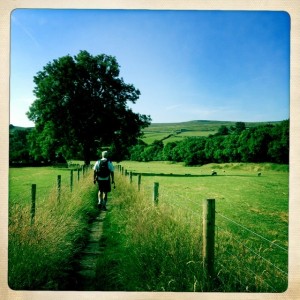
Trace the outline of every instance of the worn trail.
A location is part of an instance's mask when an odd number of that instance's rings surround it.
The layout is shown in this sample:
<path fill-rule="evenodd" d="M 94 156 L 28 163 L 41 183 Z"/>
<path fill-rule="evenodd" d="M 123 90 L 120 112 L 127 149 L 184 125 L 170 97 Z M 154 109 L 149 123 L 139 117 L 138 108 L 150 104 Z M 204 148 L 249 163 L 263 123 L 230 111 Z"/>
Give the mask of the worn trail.
<path fill-rule="evenodd" d="M 97 217 L 93 221 L 89 230 L 89 236 L 88 241 L 86 246 L 81 253 L 78 263 L 77 277 L 78 279 L 78 286 L 79 290 L 90 291 L 96 290 L 96 265 L 98 257 L 104 251 L 103 247 L 100 247 L 100 240 L 102 236 L 103 232 L 103 222 L 105 218 L 107 211 L 101 211 Z"/>

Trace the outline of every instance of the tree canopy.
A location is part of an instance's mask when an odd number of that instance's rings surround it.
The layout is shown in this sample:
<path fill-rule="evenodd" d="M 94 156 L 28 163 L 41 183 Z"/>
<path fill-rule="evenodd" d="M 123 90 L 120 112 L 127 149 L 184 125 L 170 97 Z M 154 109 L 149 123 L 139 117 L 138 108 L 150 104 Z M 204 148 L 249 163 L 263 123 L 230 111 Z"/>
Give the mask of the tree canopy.
<path fill-rule="evenodd" d="M 82 156 L 87 164 L 94 158 L 99 148 L 105 146 L 109 147 L 114 151 L 115 159 L 121 159 L 126 152 L 129 146 L 133 145 L 142 134 L 142 129 L 149 125 L 151 120 L 150 116 L 135 113 L 128 107 L 127 102 L 135 103 L 140 95 L 140 91 L 131 84 L 126 84 L 123 79 L 119 76 L 120 68 L 115 57 L 104 54 L 93 56 L 86 51 L 80 51 L 78 55 L 72 57 L 68 55 L 49 62 L 34 78 L 35 87 L 34 92 L 36 99 L 27 112 L 28 118 L 35 123 L 35 129 L 30 134 L 31 153 L 35 158 L 42 157 L 50 159 L 61 154 L 66 158 Z"/>

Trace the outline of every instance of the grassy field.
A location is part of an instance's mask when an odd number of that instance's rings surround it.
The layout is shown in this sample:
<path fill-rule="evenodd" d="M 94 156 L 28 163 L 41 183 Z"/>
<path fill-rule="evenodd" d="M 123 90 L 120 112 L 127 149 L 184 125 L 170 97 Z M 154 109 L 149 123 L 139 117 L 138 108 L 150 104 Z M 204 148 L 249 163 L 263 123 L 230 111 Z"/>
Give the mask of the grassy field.
<path fill-rule="evenodd" d="M 27 167 L 23 168 L 10 168 L 9 173 L 9 200 L 10 205 L 17 203 L 20 205 L 31 203 L 31 185 L 36 183 L 37 187 L 37 194 L 41 202 L 48 198 L 48 194 L 53 188 L 57 187 L 57 176 L 61 174 L 61 183 L 62 187 L 70 187 L 70 170 L 66 168 L 40 167 Z M 75 178 L 74 182 L 76 183 L 76 179 L 77 174 L 74 172 Z"/>
<path fill-rule="evenodd" d="M 178 205 L 187 209 L 191 209 L 194 213 L 198 211 L 202 212 L 202 200 L 213 198 L 217 201 L 216 206 L 218 211 L 237 221 L 242 223 L 251 229 L 263 232 L 265 236 L 272 240 L 279 240 L 284 247 L 288 246 L 287 234 L 288 216 L 288 171 L 287 166 L 281 166 L 270 164 L 245 164 L 241 163 L 223 164 L 211 164 L 200 167 L 185 167 L 181 164 L 175 164 L 164 162 L 139 163 L 126 161 L 121 164 L 124 168 L 137 173 L 156 173 L 156 176 L 143 176 L 143 188 L 148 192 L 151 197 L 153 182 L 159 182 L 160 190 L 160 201 L 172 205 Z M 170 176 L 159 176 L 160 173 L 177 175 L 187 175 L 182 177 Z M 211 176 L 211 169 L 216 170 L 219 176 Z M 261 172 L 262 176 L 257 176 L 258 172 Z M 189 174 L 195 177 L 188 177 Z M 274 222 L 276 225 L 274 229 Z"/>
<path fill-rule="evenodd" d="M 11 288 L 17 290 L 56 290 L 67 289 L 75 282 L 72 278 L 72 264 L 78 252 L 86 241 L 88 224 L 91 218 L 97 214 L 96 199 L 97 188 L 92 184 L 92 175 L 81 177 L 79 183 L 74 175 L 74 187 L 71 194 L 70 187 L 70 170 L 45 167 L 38 168 L 11 168 L 9 180 L 9 226 L 8 231 L 9 235 L 8 250 L 8 283 Z M 31 186 L 34 182 L 37 186 L 35 222 L 31 225 Z M 60 201 L 58 201 L 56 184 L 57 174 L 62 176 L 61 194 Z"/>
<path fill-rule="evenodd" d="M 133 174 L 143 173 L 141 191 L 137 193 L 137 176 L 133 176 L 133 182 L 129 184 L 129 179 L 116 172 L 116 188 L 109 197 L 110 210 L 104 223 L 104 235 L 100 242 L 105 250 L 99 258 L 97 266 L 98 290 L 155 291 L 202 291 L 206 290 L 224 292 L 282 292 L 287 288 L 288 208 L 289 171 L 287 165 L 234 163 L 228 164 L 211 164 L 200 167 L 186 167 L 181 163 L 159 162 L 140 163 L 125 161 L 120 164 Z M 78 181 L 74 172 L 74 192 L 70 194 L 69 180 L 70 171 L 66 169 L 48 168 L 11 168 L 9 188 L 9 282 L 13 289 L 57 289 L 66 288 L 58 282 L 67 282 L 65 274 L 76 250 L 82 245 L 87 228 L 88 220 L 96 212 L 95 202 L 96 188 L 92 184 L 90 175 Z M 209 198 L 216 198 L 216 216 L 215 279 L 211 287 L 207 287 L 207 279 L 202 270 L 202 201 Z M 32 183 L 37 183 L 37 211 L 35 225 L 30 227 L 30 192 Z M 57 203 L 56 179 L 61 174 L 64 190 L 61 203 Z M 153 182 L 159 182 L 159 203 L 156 208 L 152 203 Z M 217 172 L 218 176 L 211 176 L 212 169 Z"/>
<path fill-rule="evenodd" d="M 142 174 L 142 191 L 145 198 L 151 202 L 154 181 L 159 183 L 159 206 L 175 215 L 186 215 L 180 221 L 186 229 L 191 226 L 196 230 L 202 228 L 202 199 L 216 198 L 216 268 L 218 273 L 219 287 L 215 290 L 222 291 L 284 291 L 287 286 L 288 212 L 288 167 L 274 164 L 212 164 L 201 167 L 184 167 L 183 165 L 164 162 L 138 163 L 125 161 L 121 164 L 126 170 Z M 132 186 L 137 186 L 137 177 L 133 176 Z M 210 176 L 212 168 L 218 172 L 217 176 Z M 173 175 L 163 177 L 161 173 Z M 262 175 L 258 176 L 259 171 Z"/>
<path fill-rule="evenodd" d="M 143 131 L 144 135 L 143 141 L 150 145 L 154 140 L 162 140 L 166 143 L 181 140 L 185 137 L 189 137 L 206 136 L 216 133 L 221 126 L 223 125 L 229 128 L 235 125 L 236 122 L 224 121 L 197 120 L 195 121 L 184 122 L 178 123 L 153 123 Z M 252 127 L 260 125 L 265 123 L 255 122 L 246 122 L 246 127 Z M 275 123 L 274 121 L 269 123 Z"/>

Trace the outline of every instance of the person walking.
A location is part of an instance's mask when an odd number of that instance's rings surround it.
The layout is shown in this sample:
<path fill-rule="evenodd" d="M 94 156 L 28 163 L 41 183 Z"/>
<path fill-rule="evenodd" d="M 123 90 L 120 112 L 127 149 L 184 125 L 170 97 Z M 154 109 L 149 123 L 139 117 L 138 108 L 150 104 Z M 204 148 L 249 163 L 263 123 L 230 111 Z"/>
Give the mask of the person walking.
<path fill-rule="evenodd" d="M 102 158 L 96 162 L 93 169 L 94 169 L 94 185 L 97 181 L 99 190 L 98 193 L 98 207 L 103 210 L 107 211 L 106 205 L 109 191 L 110 193 L 111 191 L 111 180 L 113 185 L 114 183 L 115 185 L 114 178 L 114 168 L 113 164 L 108 158 L 108 151 L 103 151 L 102 154 Z"/>

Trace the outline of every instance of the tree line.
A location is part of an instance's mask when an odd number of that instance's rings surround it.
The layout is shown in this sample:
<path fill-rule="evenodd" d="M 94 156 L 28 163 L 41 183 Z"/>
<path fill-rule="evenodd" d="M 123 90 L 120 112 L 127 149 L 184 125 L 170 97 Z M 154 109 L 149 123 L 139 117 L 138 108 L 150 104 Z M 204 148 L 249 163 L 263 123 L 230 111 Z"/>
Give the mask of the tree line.
<path fill-rule="evenodd" d="M 137 145 L 131 147 L 129 159 L 136 161 L 166 161 L 183 162 L 187 165 L 201 165 L 209 163 L 246 162 L 270 162 L 288 164 L 289 160 L 289 120 L 285 120 L 275 125 L 271 124 L 260 125 L 255 127 L 247 128 L 243 122 L 239 122 L 229 128 L 225 126 L 221 126 L 216 134 L 205 137 L 187 137 L 180 141 L 171 142 L 164 144 L 162 140 L 157 140 L 149 145 L 140 140 Z"/>
<path fill-rule="evenodd" d="M 180 141 L 170 142 L 164 144 L 162 140 L 157 140 L 149 145 L 139 139 L 137 143 L 128 148 L 128 152 L 120 151 L 116 157 L 114 154 L 113 147 L 111 146 L 112 159 L 119 161 L 123 159 L 127 159 L 135 161 L 166 161 L 183 162 L 187 165 L 201 165 L 209 163 L 248 162 L 270 162 L 288 164 L 289 160 L 289 120 L 285 120 L 275 125 L 268 124 L 247 128 L 243 122 L 237 122 L 235 126 L 227 127 L 222 125 L 216 134 L 205 137 L 187 137 Z M 31 133 L 34 128 L 17 128 L 10 124 L 10 163 L 17 163 L 44 164 L 48 162 L 47 157 L 41 157 L 37 160 L 31 154 L 33 150 L 31 148 Z M 82 155 L 79 151 L 72 154 L 68 159 L 83 159 Z M 57 154 L 50 162 L 62 162 L 64 158 Z M 97 159 L 96 153 L 93 158 Z"/>

